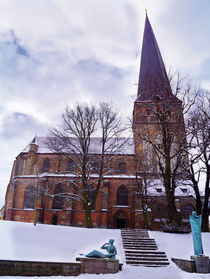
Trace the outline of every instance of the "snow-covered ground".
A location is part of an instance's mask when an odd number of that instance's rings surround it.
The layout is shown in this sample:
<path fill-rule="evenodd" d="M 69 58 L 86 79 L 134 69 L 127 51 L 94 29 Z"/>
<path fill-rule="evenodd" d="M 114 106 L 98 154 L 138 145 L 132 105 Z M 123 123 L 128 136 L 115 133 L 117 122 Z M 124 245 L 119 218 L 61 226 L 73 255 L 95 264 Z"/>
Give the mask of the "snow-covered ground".
<path fill-rule="evenodd" d="M 84 254 L 94 249 L 98 249 L 106 242 L 110 239 L 115 239 L 115 244 L 117 248 L 118 252 L 117 258 L 124 264 L 123 271 L 116 274 L 100 275 L 94 275 L 82 274 L 77 278 L 82 279 L 132 279 L 173 279 L 210 278 L 210 274 L 192 274 L 181 271 L 172 261 L 169 267 L 158 268 L 136 267 L 126 266 L 125 262 L 124 253 L 121 241 L 120 230 L 96 229 L 90 229 L 48 225 L 42 225 L 38 224 L 35 228 L 31 223 L 24 223 L 5 221 L 0 221 L 0 259 L 21 260 L 73 262 L 80 253 Z M 155 238 L 160 250 L 165 251 L 169 259 L 172 257 L 178 258 L 189 259 L 193 252 L 191 234 L 170 234 L 155 231 L 149 232 L 151 237 Z M 210 233 L 203 233 L 203 242 L 205 254 L 210 256 Z M 51 279 L 65 278 L 60 276 L 52 276 Z M 10 276 L 4 277 L 4 279 L 13 278 Z M 17 278 L 29 278 L 27 277 L 14 277 Z M 47 277 L 36 277 L 42 279 Z"/>

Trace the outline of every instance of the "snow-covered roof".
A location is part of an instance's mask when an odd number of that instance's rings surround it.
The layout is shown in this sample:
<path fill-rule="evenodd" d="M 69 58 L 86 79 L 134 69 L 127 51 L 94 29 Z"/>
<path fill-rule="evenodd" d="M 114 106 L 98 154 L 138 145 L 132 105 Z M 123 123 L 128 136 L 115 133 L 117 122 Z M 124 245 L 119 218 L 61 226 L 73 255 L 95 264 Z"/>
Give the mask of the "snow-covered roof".
<path fill-rule="evenodd" d="M 148 183 L 147 192 L 149 196 L 165 196 L 165 189 L 163 185 L 163 182 L 159 179 L 150 179 L 146 182 Z M 181 197 L 188 196 L 193 196 L 194 198 L 195 194 L 194 191 L 191 185 L 191 182 L 187 180 L 186 181 L 180 180 L 178 181 L 177 182 L 177 186 L 175 190 L 175 195 L 176 197 L 183 196 Z"/>
<path fill-rule="evenodd" d="M 48 147 L 47 143 L 48 137 L 36 137 L 35 141 L 34 139 L 23 149 L 22 153 L 27 153 L 31 144 L 36 144 L 38 147 L 38 153 L 54 153 L 54 151 Z M 118 141 L 118 146 L 123 145 L 120 151 L 116 152 L 116 154 L 120 154 L 125 155 L 123 154 L 131 155 L 135 154 L 135 152 L 133 138 L 120 138 Z M 102 144 L 101 138 L 97 137 L 92 137 L 94 138 L 91 138 L 89 153 L 92 154 L 100 154 L 101 152 L 101 142 Z M 73 138 L 72 137 L 72 141 L 74 141 L 77 139 Z M 108 143 L 110 146 L 111 142 L 111 139 L 110 142 Z"/>

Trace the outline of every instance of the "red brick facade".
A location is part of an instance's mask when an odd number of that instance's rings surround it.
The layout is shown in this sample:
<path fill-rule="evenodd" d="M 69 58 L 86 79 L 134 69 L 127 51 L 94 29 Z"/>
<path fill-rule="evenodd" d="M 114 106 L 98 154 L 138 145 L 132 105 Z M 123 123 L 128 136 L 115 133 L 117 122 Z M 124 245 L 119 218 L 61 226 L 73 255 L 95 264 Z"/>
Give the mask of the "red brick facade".
<path fill-rule="evenodd" d="M 50 163 L 50 170 L 42 175 L 39 185 L 40 191 L 38 198 L 37 209 L 38 207 L 37 221 L 41 223 L 80 226 L 85 226 L 85 214 L 82 204 L 74 200 L 63 200 L 62 209 L 53 209 L 53 199 L 43 189 L 49 188 L 53 194 L 55 190 L 55 185 L 61 183 L 65 191 L 69 191 L 69 186 L 72 178 L 70 173 L 63 175 L 64 170 L 67 165 L 66 159 L 54 154 L 35 153 L 33 150 L 27 153 L 21 153 L 17 158 L 14 164 L 10 182 L 7 189 L 5 209 L 5 219 L 10 220 L 26 222 L 33 222 L 34 218 L 34 195 L 29 196 L 29 205 L 26 201 L 27 197 L 27 188 L 36 185 L 37 181 L 37 177 L 33 169 L 29 169 L 32 165 L 31 161 L 38 162 L 40 173 L 45 163 L 45 159 L 48 158 Z M 104 182 L 97 198 L 95 208 L 92 212 L 92 219 L 94 227 L 113 228 L 121 227 L 144 228 L 144 223 L 141 205 L 141 200 L 137 192 L 136 179 L 133 172 L 135 159 L 135 155 L 119 155 L 116 161 L 111 162 L 112 166 L 123 159 L 125 163 L 125 167 L 124 174 L 120 174 L 116 171 L 113 175 L 104 178 Z M 161 218 L 167 218 L 166 214 L 167 210 L 159 212 L 161 207 L 166 206 L 166 197 L 158 194 L 151 196 L 150 209 L 148 212 L 149 226 L 154 229 L 160 229 Z M 194 198 L 183 195 L 177 198 L 177 207 L 183 212 L 186 210 L 185 205 L 194 207 Z M 124 205 L 121 204 L 119 191 L 120 187 L 124 189 L 127 196 L 124 201 Z M 30 149 L 34 150 L 34 144 L 30 144 Z M 71 191 L 76 191 L 72 187 Z M 157 214 L 160 214 L 159 219 Z"/>

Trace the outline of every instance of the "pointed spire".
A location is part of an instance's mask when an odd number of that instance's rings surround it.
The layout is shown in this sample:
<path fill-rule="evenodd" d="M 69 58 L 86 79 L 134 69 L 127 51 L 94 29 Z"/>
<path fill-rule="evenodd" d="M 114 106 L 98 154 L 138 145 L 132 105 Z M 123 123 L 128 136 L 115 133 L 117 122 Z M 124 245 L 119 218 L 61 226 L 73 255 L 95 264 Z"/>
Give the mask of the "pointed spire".
<path fill-rule="evenodd" d="M 142 49 L 141 56 L 141 61 L 139 78 L 138 89 L 137 101 L 159 101 L 164 98 L 168 97 L 172 97 L 171 89 L 165 68 L 164 62 L 163 62 L 159 48 L 154 34 L 146 11 L 145 27 L 144 32 Z"/>
<path fill-rule="evenodd" d="M 39 145 L 38 144 L 37 139 L 37 135 L 35 135 L 35 136 L 31 142 L 31 144 Z"/>

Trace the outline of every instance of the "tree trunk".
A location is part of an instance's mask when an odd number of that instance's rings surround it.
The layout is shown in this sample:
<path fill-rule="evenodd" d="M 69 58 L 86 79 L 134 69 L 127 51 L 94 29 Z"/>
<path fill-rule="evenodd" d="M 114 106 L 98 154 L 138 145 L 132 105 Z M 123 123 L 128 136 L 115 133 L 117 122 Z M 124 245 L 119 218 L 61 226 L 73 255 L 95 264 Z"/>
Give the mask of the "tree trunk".
<path fill-rule="evenodd" d="M 167 196 L 168 210 L 168 217 L 169 221 L 173 222 L 174 220 L 178 225 L 181 222 L 180 217 L 178 213 L 176 208 L 174 192 L 170 191 L 167 191 L 166 196 Z"/>
<path fill-rule="evenodd" d="M 202 204 L 200 194 L 198 187 L 197 185 L 196 188 L 194 184 L 194 189 L 196 196 L 196 209 L 197 215 L 200 215 L 202 210 Z"/>
<path fill-rule="evenodd" d="M 202 213 L 202 230 L 203 232 L 207 232 L 209 231 L 208 224 L 209 211 L 208 207 L 210 192 L 209 184 L 210 180 L 210 168 L 208 164 L 208 161 L 206 160 L 207 173 L 206 174 L 205 191 L 205 196 L 203 208 Z"/>
<path fill-rule="evenodd" d="M 85 211 L 86 225 L 87 228 L 93 228 L 92 220 L 91 215 L 91 207 L 87 204 L 85 204 Z"/>
<path fill-rule="evenodd" d="M 206 214 L 207 213 L 203 213 L 202 216 L 202 232 L 209 232 L 208 219 L 209 215 L 208 217 L 208 213 Z"/>
<path fill-rule="evenodd" d="M 147 211 L 143 210 L 144 226 L 144 228 L 147 229 L 149 228 L 148 220 Z"/>
<path fill-rule="evenodd" d="M 202 211 L 202 204 L 199 190 L 198 186 L 198 182 L 195 178 L 195 174 L 193 166 L 193 164 L 191 164 L 190 167 L 190 178 L 193 184 L 193 188 L 196 196 L 196 209 L 197 215 L 200 215 Z"/>

